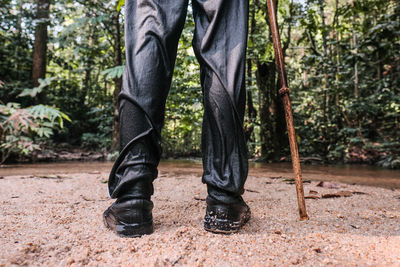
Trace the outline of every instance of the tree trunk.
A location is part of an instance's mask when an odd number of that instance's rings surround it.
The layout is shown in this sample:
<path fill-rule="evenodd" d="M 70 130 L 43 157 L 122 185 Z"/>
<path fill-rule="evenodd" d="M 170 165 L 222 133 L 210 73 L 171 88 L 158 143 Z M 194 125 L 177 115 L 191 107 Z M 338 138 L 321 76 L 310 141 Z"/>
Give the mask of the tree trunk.
<path fill-rule="evenodd" d="M 355 99 L 358 99 L 359 95 L 359 91 L 358 86 L 359 82 L 358 77 L 358 67 L 357 52 L 358 54 L 357 47 L 357 35 L 355 27 L 356 27 L 356 14 L 353 10 L 352 23 L 353 24 L 352 27 L 353 27 L 352 31 L 352 35 L 353 47 L 355 50 L 356 56 L 354 62 L 354 95 Z M 354 5 L 354 1 L 351 1 L 351 3 L 354 11 Z"/>
<path fill-rule="evenodd" d="M 88 98 L 88 102 L 91 103 L 90 98 L 90 93 L 92 89 L 92 85 L 91 78 L 92 80 L 93 59 L 93 55 L 92 51 L 94 44 L 94 35 L 95 27 L 93 23 L 89 22 L 89 29 L 88 44 L 87 42 L 88 48 L 88 54 L 86 55 L 86 59 L 85 74 L 83 82 L 84 85 L 81 92 L 80 97 L 80 101 L 83 103 L 87 97 Z M 97 14 L 93 14 L 91 9 L 88 9 L 86 15 L 88 18 L 91 17 L 95 17 L 96 15 Z"/>
<path fill-rule="evenodd" d="M 323 94 L 322 105 L 322 114 L 323 119 L 322 136 L 322 140 L 324 153 L 324 157 L 326 157 L 328 153 L 329 140 L 328 139 L 328 124 L 330 120 L 329 118 L 330 114 L 329 97 L 329 84 L 328 86 L 329 78 L 328 70 L 325 63 L 322 68 L 322 72 L 324 73 L 324 78 L 322 81 Z M 328 61 L 329 59 L 329 48 L 327 44 L 327 34 L 325 18 L 326 18 L 324 9 L 325 5 L 325 0 L 319 0 L 319 9 L 322 22 L 322 33 L 323 55 L 325 60 Z M 325 62 L 328 63 L 330 62 Z"/>
<path fill-rule="evenodd" d="M 283 103 L 281 98 L 278 92 L 280 88 L 280 78 L 276 79 L 275 90 L 274 98 L 275 114 L 274 118 L 275 120 L 274 127 L 275 125 L 274 134 L 275 134 L 273 146 L 274 150 L 273 157 L 276 161 L 281 157 L 283 153 L 283 149 L 289 147 L 288 138 L 286 131 L 286 124 L 285 113 Z"/>
<path fill-rule="evenodd" d="M 21 78 L 21 54 L 23 45 L 22 38 L 22 15 L 23 11 L 22 4 L 23 4 L 21 0 L 19 0 L 17 6 L 18 11 L 17 9 L 18 14 L 17 18 L 16 27 L 17 45 L 15 49 L 15 58 L 17 59 L 15 63 L 15 68 L 18 70 L 16 79 L 19 81 Z"/>
<path fill-rule="evenodd" d="M 122 78 L 117 76 L 114 80 L 115 89 L 113 95 L 114 117 L 112 139 L 111 151 L 116 151 L 119 147 L 119 124 L 118 101 L 118 96 L 121 91 L 122 85 Z M 120 25 L 119 18 L 120 12 L 115 10 L 113 17 L 114 39 L 114 67 L 122 66 L 122 59 L 121 40 Z"/>
<path fill-rule="evenodd" d="M 257 62 L 257 68 L 256 75 L 257 85 L 259 93 L 259 104 L 260 126 L 261 157 L 263 161 L 264 160 L 272 159 L 274 154 L 273 150 L 276 136 L 274 129 L 275 129 L 274 124 L 271 118 L 271 114 L 275 113 L 275 107 L 274 96 L 273 92 L 275 91 L 275 77 L 276 69 L 274 60 L 269 62 L 260 64 L 262 63 Z"/>
<path fill-rule="evenodd" d="M 33 52 L 32 82 L 34 87 L 39 86 L 39 78 L 44 79 L 46 74 L 46 67 L 47 47 L 47 43 L 48 35 L 47 28 L 49 16 L 50 4 L 50 0 L 37 0 L 37 12 L 36 19 L 38 20 L 35 31 L 35 38 Z M 45 103 L 45 96 L 44 91 L 38 95 L 38 103 Z"/>
<path fill-rule="evenodd" d="M 276 131 L 277 129 L 276 125 L 279 120 L 277 117 L 277 107 L 276 80 L 276 68 L 274 59 L 270 59 L 272 60 L 264 64 L 257 61 L 257 69 L 256 73 L 257 85 L 259 92 L 259 103 L 260 125 L 261 158 L 263 160 L 267 161 L 276 157 L 276 148 L 279 147 L 277 135 Z M 266 20 L 268 21 L 267 3 L 265 4 Z M 269 39 L 272 43 L 272 36 L 269 31 Z M 276 1 L 276 6 L 278 6 L 278 1 Z"/>

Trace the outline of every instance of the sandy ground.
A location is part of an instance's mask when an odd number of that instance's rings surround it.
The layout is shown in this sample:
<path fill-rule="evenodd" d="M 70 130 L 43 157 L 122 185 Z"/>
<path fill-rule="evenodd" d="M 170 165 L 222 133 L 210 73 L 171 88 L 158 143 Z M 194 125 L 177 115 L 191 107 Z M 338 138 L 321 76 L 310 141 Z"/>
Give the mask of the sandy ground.
<path fill-rule="evenodd" d="M 352 195 L 348 197 L 312 199 L 305 200 L 311 220 L 303 222 L 298 220 L 295 186 L 271 173 L 249 177 L 244 196 L 252 211 L 252 218 L 241 232 L 230 235 L 217 235 L 203 231 L 202 223 L 205 207 L 205 186 L 201 184 L 199 172 L 170 172 L 161 170 L 155 183 L 154 208 L 155 234 L 133 239 L 118 237 L 104 227 L 101 213 L 113 202 L 108 197 L 106 189 L 107 172 L 93 172 L 74 174 L 69 173 L 43 177 L 35 176 L 0 176 L 0 266 L 24 265 L 67 266 L 171 266 L 175 265 L 198 266 L 344 266 L 400 266 L 400 191 L 373 187 L 339 184 L 339 188 L 325 188 L 317 186 L 317 180 L 305 184 L 305 194 L 319 196 L 345 191 L 342 195 Z"/>

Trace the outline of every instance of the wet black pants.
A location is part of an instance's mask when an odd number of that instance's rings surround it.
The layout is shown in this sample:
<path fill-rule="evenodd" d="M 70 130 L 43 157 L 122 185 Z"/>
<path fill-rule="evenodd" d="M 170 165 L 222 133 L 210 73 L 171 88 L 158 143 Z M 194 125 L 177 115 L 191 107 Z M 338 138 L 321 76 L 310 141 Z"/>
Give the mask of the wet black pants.
<path fill-rule="evenodd" d="M 171 82 L 176 56 L 178 41 L 184 25 L 188 6 L 188 0 L 126 0 L 125 7 L 126 65 L 123 77 L 123 88 L 119 97 L 120 139 L 121 150 L 109 177 L 109 192 L 111 197 L 116 198 L 127 195 L 134 197 L 149 198 L 153 192 L 152 182 L 157 176 L 157 168 L 161 153 L 161 129 L 163 125 L 165 105 Z M 193 40 L 193 48 L 200 64 L 204 109 L 202 140 L 203 166 L 204 170 L 202 180 L 208 187 L 209 196 L 224 202 L 231 202 L 243 193 L 248 170 L 247 151 L 242 127 L 244 118 L 245 96 L 245 55 L 247 38 L 248 12 L 248 0 L 192 0 L 195 29 Z"/>

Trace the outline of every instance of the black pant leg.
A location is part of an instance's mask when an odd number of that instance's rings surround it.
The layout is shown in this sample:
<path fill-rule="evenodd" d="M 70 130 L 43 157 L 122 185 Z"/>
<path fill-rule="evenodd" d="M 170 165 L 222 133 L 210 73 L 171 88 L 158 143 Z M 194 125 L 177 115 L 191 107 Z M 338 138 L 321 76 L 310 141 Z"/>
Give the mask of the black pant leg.
<path fill-rule="evenodd" d="M 201 81 L 203 90 L 204 112 L 202 140 L 203 164 L 204 171 L 202 179 L 208 186 L 209 196 L 223 202 L 234 202 L 244 191 L 244 184 L 246 180 L 248 171 L 247 150 L 243 129 L 243 125 L 245 102 L 245 60 L 248 26 L 248 0 L 193 0 L 193 9 L 195 21 L 195 33 L 193 41 L 193 46 L 201 67 Z"/>
<path fill-rule="evenodd" d="M 171 83 L 178 42 L 186 17 L 188 0 L 126 0 L 125 7 L 125 31 L 126 65 L 123 77 L 123 87 L 119 99 L 120 133 L 120 154 L 114 165 L 109 178 L 109 193 L 111 197 L 116 198 L 127 193 L 137 197 L 149 198 L 153 191 L 151 182 L 157 177 L 157 166 L 159 162 L 161 153 L 161 129 L 163 124 L 166 99 Z M 135 185 L 140 181 L 145 187 L 152 187 L 143 189 L 135 189 Z"/>

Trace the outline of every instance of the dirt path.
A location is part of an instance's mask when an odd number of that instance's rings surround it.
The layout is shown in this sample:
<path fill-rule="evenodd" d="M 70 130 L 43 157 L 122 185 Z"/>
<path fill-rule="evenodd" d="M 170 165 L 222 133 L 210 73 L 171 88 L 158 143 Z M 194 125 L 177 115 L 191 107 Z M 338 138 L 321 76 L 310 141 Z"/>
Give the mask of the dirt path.
<path fill-rule="evenodd" d="M 311 220 L 299 223 L 294 185 L 278 177 L 278 173 L 251 174 L 246 185 L 247 190 L 244 196 L 252 210 L 252 218 L 241 232 L 231 235 L 215 235 L 204 231 L 202 227 L 205 205 L 204 198 L 206 193 L 205 186 L 200 181 L 200 169 L 179 172 L 160 171 L 160 176 L 155 183 L 154 208 L 155 234 L 135 239 L 122 239 L 105 229 L 101 218 L 103 211 L 113 202 L 108 199 L 105 182 L 109 173 L 104 171 L 73 174 L 69 173 L 43 176 L 5 176 L 0 179 L 0 266 L 20 265 L 73 266 L 89 265 L 94 266 L 169 266 L 178 265 L 201 266 L 280 266 L 284 265 L 313 266 L 400 266 L 400 190 L 341 184 L 335 189 L 318 187 L 316 180 L 305 184 L 306 196 L 312 190 L 319 198 L 324 194 L 348 191 L 343 194 L 352 196 L 336 198 L 306 199 Z"/>

